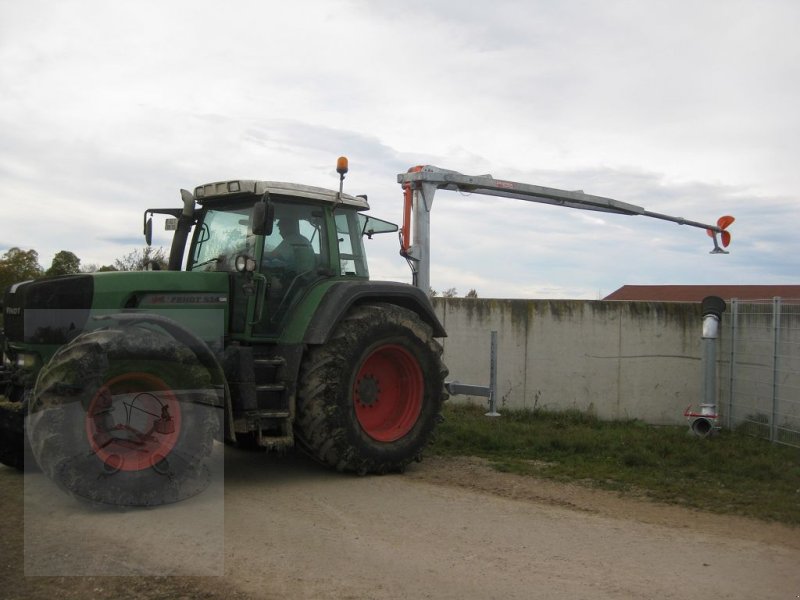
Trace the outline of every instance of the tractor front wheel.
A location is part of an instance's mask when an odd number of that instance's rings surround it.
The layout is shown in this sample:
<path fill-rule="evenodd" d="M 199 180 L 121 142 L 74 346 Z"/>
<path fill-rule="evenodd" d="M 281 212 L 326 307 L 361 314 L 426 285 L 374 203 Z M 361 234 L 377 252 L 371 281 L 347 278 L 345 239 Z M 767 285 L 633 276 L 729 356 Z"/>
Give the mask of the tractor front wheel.
<path fill-rule="evenodd" d="M 157 330 L 134 326 L 90 332 L 79 336 L 59 350 L 39 374 L 29 410 L 26 428 L 35 459 L 44 473 L 66 492 L 91 503 L 124 506 L 149 506 L 179 501 L 202 491 L 209 482 L 208 460 L 219 423 L 214 406 L 217 402 L 209 374 L 189 349 Z"/>
<path fill-rule="evenodd" d="M 320 461 L 339 470 L 363 473 L 382 473 L 401 470 L 411 461 L 420 457 L 438 422 L 443 401 L 447 398 L 443 383 L 447 372 L 441 360 L 442 348 L 433 338 L 431 328 L 412 311 L 390 304 L 372 304 L 355 307 L 339 324 L 326 344 L 311 349 L 303 365 L 298 393 L 297 437 L 308 452 Z"/>

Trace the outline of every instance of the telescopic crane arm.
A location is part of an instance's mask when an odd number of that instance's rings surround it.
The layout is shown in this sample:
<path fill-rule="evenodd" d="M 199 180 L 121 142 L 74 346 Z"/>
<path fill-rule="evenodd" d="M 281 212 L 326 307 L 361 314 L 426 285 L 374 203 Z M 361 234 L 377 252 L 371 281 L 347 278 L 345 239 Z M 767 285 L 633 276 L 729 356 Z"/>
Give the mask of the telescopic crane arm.
<path fill-rule="evenodd" d="M 412 167 L 407 173 L 398 174 L 397 181 L 402 185 L 404 193 L 403 225 L 400 231 L 401 254 L 408 259 L 414 278 L 414 284 L 426 293 L 430 293 L 430 213 L 436 190 L 450 190 L 510 198 L 571 208 L 627 215 L 639 215 L 704 229 L 713 240 L 712 254 L 725 254 L 731 238 L 727 228 L 735 221 L 733 216 L 723 216 L 713 225 L 649 211 L 635 205 L 578 191 L 569 191 L 497 179 L 490 175 L 470 176 L 429 165 Z"/>

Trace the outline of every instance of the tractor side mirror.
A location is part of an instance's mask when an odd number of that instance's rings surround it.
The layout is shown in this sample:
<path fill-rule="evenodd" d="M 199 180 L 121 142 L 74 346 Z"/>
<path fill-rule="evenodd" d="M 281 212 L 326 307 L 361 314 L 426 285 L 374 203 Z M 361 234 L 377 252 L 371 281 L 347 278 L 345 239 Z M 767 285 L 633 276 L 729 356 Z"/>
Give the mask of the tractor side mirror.
<path fill-rule="evenodd" d="M 260 201 L 254 205 L 253 214 L 253 225 L 252 230 L 255 235 L 263 235 L 267 236 L 271 234 L 273 229 L 274 215 L 274 205 L 270 202 L 268 192 L 265 192 Z"/>
<path fill-rule="evenodd" d="M 152 216 L 151 216 L 145 220 L 144 229 L 144 233 L 146 244 L 147 246 L 151 246 L 152 242 Z"/>

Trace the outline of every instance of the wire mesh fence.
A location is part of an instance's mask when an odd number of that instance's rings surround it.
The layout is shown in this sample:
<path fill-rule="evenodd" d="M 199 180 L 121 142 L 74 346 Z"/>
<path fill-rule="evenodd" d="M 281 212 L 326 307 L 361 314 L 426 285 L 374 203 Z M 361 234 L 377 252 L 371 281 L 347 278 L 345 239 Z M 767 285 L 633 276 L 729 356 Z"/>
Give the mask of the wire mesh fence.
<path fill-rule="evenodd" d="M 728 321 L 720 356 L 720 400 L 722 405 L 724 423 L 728 428 L 735 429 L 778 443 L 800 447 L 800 300 L 774 299 L 759 301 L 744 301 L 732 300 L 729 305 Z"/>

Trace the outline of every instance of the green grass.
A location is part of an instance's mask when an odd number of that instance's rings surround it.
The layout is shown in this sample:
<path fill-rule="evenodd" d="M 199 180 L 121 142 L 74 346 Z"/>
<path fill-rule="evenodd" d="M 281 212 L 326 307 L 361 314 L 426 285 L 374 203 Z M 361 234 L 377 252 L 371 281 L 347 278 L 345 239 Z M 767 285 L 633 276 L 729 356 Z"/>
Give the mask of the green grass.
<path fill-rule="evenodd" d="M 488 459 L 497 470 L 544 478 L 577 482 L 711 511 L 737 514 L 800 525 L 800 449 L 777 445 L 741 433 L 725 431 L 707 440 L 687 435 L 688 426 L 656 427 L 633 421 L 605 422 L 582 412 L 504 411 L 501 418 L 487 418 L 482 407 L 449 404 L 444 413 L 445 422 L 440 425 L 432 451 L 441 456 L 475 456 Z"/>

